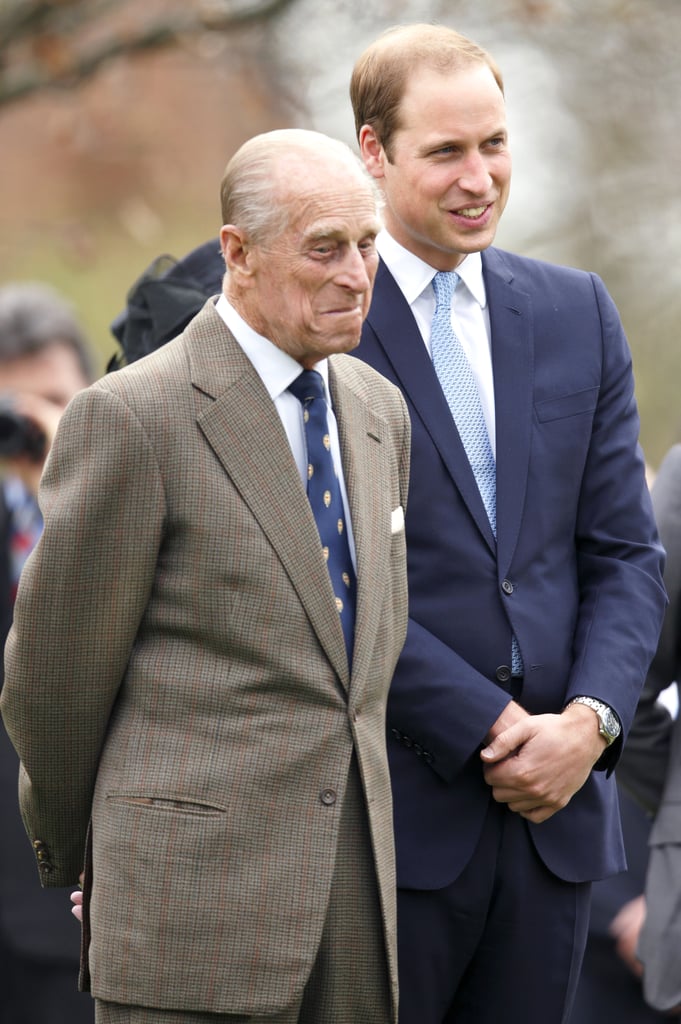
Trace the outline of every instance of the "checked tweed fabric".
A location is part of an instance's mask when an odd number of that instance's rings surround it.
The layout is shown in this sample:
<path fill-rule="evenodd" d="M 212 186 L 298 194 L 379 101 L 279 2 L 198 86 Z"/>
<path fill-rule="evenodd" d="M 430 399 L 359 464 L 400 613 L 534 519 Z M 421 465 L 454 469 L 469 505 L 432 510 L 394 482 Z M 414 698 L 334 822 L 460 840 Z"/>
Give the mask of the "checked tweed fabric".
<path fill-rule="evenodd" d="M 353 652 L 356 590 L 356 580 L 349 549 L 342 496 L 331 453 L 323 379 L 317 371 L 305 370 L 290 384 L 289 389 L 302 404 L 308 457 L 307 493 L 317 525 L 341 620 L 350 666 Z"/>
<path fill-rule="evenodd" d="M 460 277 L 454 272 L 437 272 L 432 282 L 436 300 L 436 307 L 431 326 L 431 349 L 433 364 L 471 466 L 495 537 L 496 533 L 496 466 L 482 409 L 477 383 L 461 343 L 453 330 L 451 318 L 452 298 Z M 515 676 L 523 673 L 522 658 L 514 635 L 512 643 L 512 671 Z"/>

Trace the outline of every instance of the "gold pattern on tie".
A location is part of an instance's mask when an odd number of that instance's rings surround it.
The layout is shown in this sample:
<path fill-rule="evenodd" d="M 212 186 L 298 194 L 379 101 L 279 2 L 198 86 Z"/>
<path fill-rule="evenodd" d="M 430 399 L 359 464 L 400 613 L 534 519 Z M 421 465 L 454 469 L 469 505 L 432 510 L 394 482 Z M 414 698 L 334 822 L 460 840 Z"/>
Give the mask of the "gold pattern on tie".
<path fill-rule="evenodd" d="M 340 485 L 334 464 L 328 425 L 326 399 L 323 380 L 318 371 L 303 371 L 288 388 L 302 404 L 309 466 L 307 485 L 308 498 L 316 521 L 342 627 L 350 666 L 354 639 L 355 591 L 355 575 L 345 528 L 343 500 Z"/>

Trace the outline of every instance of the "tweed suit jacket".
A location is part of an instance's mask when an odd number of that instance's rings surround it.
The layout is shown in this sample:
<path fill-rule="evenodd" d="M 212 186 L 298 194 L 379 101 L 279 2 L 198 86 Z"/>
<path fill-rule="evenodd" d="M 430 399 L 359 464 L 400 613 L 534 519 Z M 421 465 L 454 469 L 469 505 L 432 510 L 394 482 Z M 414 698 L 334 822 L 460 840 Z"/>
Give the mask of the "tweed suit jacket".
<path fill-rule="evenodd" d="M 4 728 L 0 723 L 0 821 L 2 825 L 2 838 L 0 842 L 0 960 L 7 950 L 36 964 L 37 972 L 40 964 L 71 965 L 75 974 L 78 964 L 79 934 L 68 914 L 64 915 L 64 891 L 55 889 L 45 894 L 37 882 L 31 848 L 22 825 L 17 802 L 18 758 Z M 12 621 L 12 579 L 9 561 L 10 527 L 10 514 L 0 487 L 0 637 L 3 646 Z M 0 662 L 0 691 L 3 683 L 3 670 Z M 89 1008 L 86 1000 L 82 1011 L 87 1012 Z M 74 999 L 79 998 L 74 987 Z"/>
<path fill-rule="evenodd" d="M 209 301 L 180 337 L 145 359 L 105 378 L 74 399 L 62 420 L 42 483 L 44 534 L 26 569 L 7 650 L 3 715 L 22 762 L 19 799 L 45 885 L 76 882 L 90 826 L 92 857 L 85 888 L 92 929 L 88 965 L 93 995 L 125 1004 L 261 1015 L 289 1005 L 305 985 L 318 948 L 331 885 L 341 806 L 354 750 L 361 774 L 377 871 L 394 1002 L 396 997 L 393 841 L 384 720 L 387 690 L 406 632 L 407 600 L 403 520 L 410 450 L 408 413 L 399 392 L 368 367 L 346 356 L 331 357 L 329 373 L 356 545 L 358 576 L 356 637 L 351 680 L 340 623 L 311 510 L 278 414 L 262 382 Z"/>

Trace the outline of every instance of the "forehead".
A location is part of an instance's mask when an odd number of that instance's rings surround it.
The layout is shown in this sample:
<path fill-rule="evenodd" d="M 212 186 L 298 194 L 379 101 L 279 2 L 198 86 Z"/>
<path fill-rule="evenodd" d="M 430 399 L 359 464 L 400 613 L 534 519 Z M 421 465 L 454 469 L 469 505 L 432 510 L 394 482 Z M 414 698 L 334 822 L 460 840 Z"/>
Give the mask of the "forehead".
<path fill-rule="evenodd" d="M 67 400 L 86 385 L 77 355 L 71 346 L 66 343 L 56 342 L 43 350 L 0 363 L 0 390 L 25 391 L 58 401 Z"/>
<path fill-rule="evenodd" d="M 505 125 L 506 116 L 504 97 L 489 67 L 482 63 L 475 63 L 461 69 L 441 72 L 430 68 L 417 68 L 408 78 L 399 109 L 399 123 L 401 128 L 415 129 L 424 128 L 435 122 L 449 122 L 463 126 L 494 122 L 501 128 Z"/>
<path fill-rule="evenodd" d="M 380 227 L 375 194 L 369 181 L 350 171 L 344 173 L 331 173 L 321 182 L 313 180 L 289 188 L 288 204 L 290 212 L 288 230 L 304 240 L 325 237 L 338 237 L 359 238 L 378 231 Z"/>

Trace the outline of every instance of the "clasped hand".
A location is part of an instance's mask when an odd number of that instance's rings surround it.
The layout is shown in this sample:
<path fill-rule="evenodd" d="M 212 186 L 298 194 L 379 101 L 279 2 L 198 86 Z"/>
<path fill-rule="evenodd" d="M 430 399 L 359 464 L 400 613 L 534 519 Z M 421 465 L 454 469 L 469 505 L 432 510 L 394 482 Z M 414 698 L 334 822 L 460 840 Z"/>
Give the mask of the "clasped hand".
<path fill-rule="evenodd" d="M 583 705 L 573 705 L 560 714 L 530 715 L 514 702 L 510 703 L 487 735 L 487 745 L 481 752 L 485 782 L 492 787 L 494 799 L 532 822 L 543 822 L 567 805 L 572 796 L 582 787 L 605 747 L 605 742 L 598 732 L 598 720 L 593 710 Z"/>

